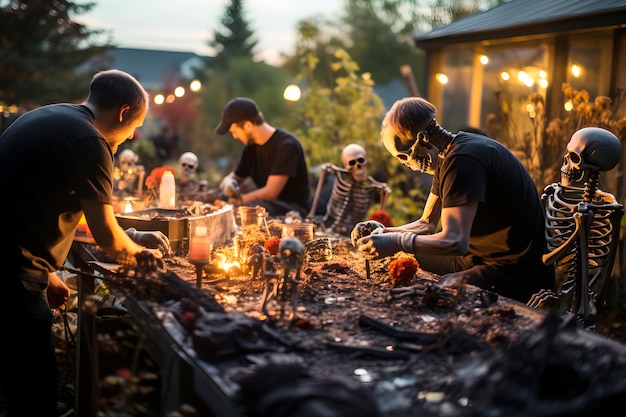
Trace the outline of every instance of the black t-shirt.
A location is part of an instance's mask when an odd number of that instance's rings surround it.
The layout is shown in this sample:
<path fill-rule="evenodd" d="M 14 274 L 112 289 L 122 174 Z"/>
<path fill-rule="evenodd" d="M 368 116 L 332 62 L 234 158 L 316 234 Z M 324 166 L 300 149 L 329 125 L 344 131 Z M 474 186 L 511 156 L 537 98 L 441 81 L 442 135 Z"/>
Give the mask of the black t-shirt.
<path fill-rule="evenodd" d="M 495 140 L 479 135 L 463 132 L 459 132 L 454 139 L 444 159 L 440 162 L 432 183 L 431 192 L 442 199 L 442 207 L 453 207 L 472 202 L 478 202 L 478 207 L 471 231 L 469 252 L 486 264 L 530 263 L 541 264 L 541 254 L 545 252 L 546 247 L 545 234 L 545 213 L 536 187 L 523 164 L 505 147 Z"/>
<path fill-rule="evenodd" d="M 106 204 L 111 204 L 112 192 L 113 155 L 110 147 L 94 125 L 94 114 L 84 105 L 62 104 L 53 104 L 36 109 L 21 116 L 5 130 L 0 139 L 0 176 L 4 198 L 0 208 L 0 218 L 4 219 L 0 234 L 0 238 L 7 247 L 0 257 L 3 267 L 27 280 L 43 283 L 47 282 L 47 271 L 53 271 L 62 266 L 69 252 L 77 225 L 82 215 L 80 201 L 84 199 L 94 199 Z"/>
<path fill-rule="evenodd" d="M 264 187 L 270 175 L 285 175 L 289 177 L 286 184 L 277 199 L 283 201 L 296 204 L 302 208 L 306 208 L 309 194 L 308 172 L 303 149 L 299 141 L 290 133 L 281 129 L 277 128 L 275 132 L 265 144 L 261 146 L 255 144 L 245 146 L 240 160 L 234 172 L 239 177 L 251 177 L 257 187 Z"/>

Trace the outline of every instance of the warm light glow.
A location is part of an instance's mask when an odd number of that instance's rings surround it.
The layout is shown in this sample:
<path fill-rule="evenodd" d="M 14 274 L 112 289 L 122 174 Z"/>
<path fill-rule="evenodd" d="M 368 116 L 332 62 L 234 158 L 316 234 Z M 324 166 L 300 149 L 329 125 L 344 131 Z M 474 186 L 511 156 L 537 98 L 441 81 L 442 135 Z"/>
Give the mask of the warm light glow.
<path fill-rule="evenodd" d="M 448 83 L 449 79 L 448 79 L 447 75 L 446 75 L 442 73 L 437 73 L 435 77 L 436 77 L 436 79 L 440 84 L 445 85 Z"/>
<path fill-rule="evenodd" d="M 131 202 L 127 202 L 124 207 L 124 213 L 129 213 L 133 212 L 133 206 Z"/>
<path fill-rule="evenodd" d="M 166 97 L 165 102 L 169 104 L 170 104 L 174 102 L 175 100 L 175 96 L 173 94 L 170 94 Z"/>
<path fill-rule="evenodd" d="M 154 98 L 154 103 L 158 105 L 163 104 L 165 100 L 165 97 L 161 94 L 157 94 Z"/>
<path fill-rule="evenodd" d="M 565 111 L 569 112 L 570 111 L 573 109 L 573 104 L 571 100 L 569 100 L 564 103 L 564 107 Z"/>
<path fill-rule="evenodd" d="M 193 80 L 190 84 L 189 89 L 194 92 L 198 92 L 201 89 L 202 85 L 200 81 L 198 80 Z"/>
<path fill-rule="evenodd" d="M 174 93 L 175 96 L 181 98 L 179 97 L 183 97 L 185 94 L 185 89 L 181 86 L 179 86 L 175 88 Z"/>
<path fill-rule="evenodd" d="M 240 267 L 240 263 L 237 261 L 232 261 L 232 262 L 226 259 L 226 257 L 223 253 L 219 253 L 215 255 L 217 256 L 216 257 L 220 258 L 217 262 L 218 267 L 226 272 L 228 272 L 231 268 Z"/>
<path fill-rule="evenodd" d="M 489 63 L 489 57 L 485 55 L 481 55 L 479 59 L 481 63 L 481 64 L 485 65 Z"/>
<path fill-rule="evenodd" d="M 295 84 L 289 84 L 285 89 L 283 93 L 283 98 L 288 101 L 295 102 L 301 99 L 301 90 L 299 86 Z"/>
<path fill-rule="evenodd" d="M 532 103 L 528 103 L 526 106 L 526 111 L 529 113 L 534 112 L 534 105 Z"/>
<path fill-rule="evenodd" d="M 546 88 L 548 87 L 548 81 L 546 79 L 542 79 L 538 81 L 540 82 L 538 83 L 540 87 L 545 89 Z"/>
<path fill-rule="evenodd" d="M 573 76 L 577 78 L 580 77 L 582 70 L 580 69 L 582 68 L 575 64 L 574 63 L 571 67 L 571 72 Z"/>
<path fill-rule="evenodd" d="M 508 72 L 504 71 L 502 72 L 501 72 L 500 76 L 504 81 L 508 81 L 510 78 L 510 74 Z"/>
<path fill-rule="evenodd" d="M 544 70 L 540 70 L 539 73 L 539 77 L 542 79 L 547 79 L 547 72 Z"/>

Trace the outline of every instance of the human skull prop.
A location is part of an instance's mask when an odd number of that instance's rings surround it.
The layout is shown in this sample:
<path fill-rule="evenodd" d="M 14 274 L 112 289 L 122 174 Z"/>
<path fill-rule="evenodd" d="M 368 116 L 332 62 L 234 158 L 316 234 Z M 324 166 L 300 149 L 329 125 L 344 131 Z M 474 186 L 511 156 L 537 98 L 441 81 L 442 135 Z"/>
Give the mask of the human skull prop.
<path fill-rule="evenodd" d="M 128 149 L 124 149 L 118 156 L 118 164 L 121 171 L 127 173 L 134 169 L 138 161 L 138 157 L 132 150 Z"/>
<path fill-rule="evenodd" d="M 291 237 L 281 239 L 279 250 L 279 257 L 284 267 L 288 269 L 299 269 L 302 265 L 305 259 L 305 248 L 303 243 L 299 239 Z"/>
<path fill-rule="evenodd" d="M 366 152 L 362 146 L 353 143 L 348 145 L 342 150 L 341 159 L 345 169 L 349 170 L 355 181 L 360 182 L 364 181 L 368 178 L 366 169 L 367 161 Z"/>
<path fill-rule="evenodd" d="M 606 129 L 595 127 L 589 127 L 578 130 L 574 133 L 566 147 L 566 152 L 561 170 L 561 181 L 563 185 L 570 186 L 583 186 L 588 180 L 591 173 L 602 171 L 607 171 L 613 169 L 619 161 L 621 154 L 621 144 L 618 138 L 612 133 Z"/>
<path fill-rule="evenodd" d="M 195 173 L 198 166 L 198 157 L 192 152 L 185 152 L 180 156 L 179 161 L 181 177 L 188 178 L 192 176 Z"/>

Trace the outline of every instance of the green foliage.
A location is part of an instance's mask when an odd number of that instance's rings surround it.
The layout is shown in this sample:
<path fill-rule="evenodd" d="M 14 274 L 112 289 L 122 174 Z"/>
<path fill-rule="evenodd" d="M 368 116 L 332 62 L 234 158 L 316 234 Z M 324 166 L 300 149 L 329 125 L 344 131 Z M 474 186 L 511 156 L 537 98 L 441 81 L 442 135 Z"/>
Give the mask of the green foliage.
<path fill-rule="evenodd" d="M 113 47 L 110 43 L 98 44 L 91 39 L 103 33 L 98 30 L 92 30 L 72 20 L 72 15 L 78 15 L 88 12 L 96 3 L 81 3 L 61 0 L 16 1 L 11 0 L 0 3 L 0 96 L 0 104 L 17 105 L 27 110 L 45 104 L 62 101 L 73 101 L 85 98 L 91 78 L 96 69 L 85 65 L 92 57 L 102 54 L 107 48 Z"/>
<path fill-rule="evenodd" d="M 424 65 L 424 54 L 413 46 L 411 36 L 416 31 L 416 23 L 419 19 L 419 9 L 417 0 L 348 0 L 346 8 L 346 13 L 343 20 L 348 29 L 350 42 L 346 49 L 363 70 L 371 73 L 373 78 L 380 84 L 384 84 L 400 76 L 400 69 L 403 65 L 407 65 L 414 69 L 422 69 Z"/>
<path fill-rule="evenodd" d="M 200 158 L 202 167 L 210 179 L 219 178 L 233 168 L 242 150 L 242 143 L 232 139 L 228 134 L 222 137 L 215 134 L 214 130 L 220 120 L 223 106 L 234 97 L 249 97 L 256 101 L 269 123 L 279 125 L 285 115 L 286 109 L 282 96 L 283 89 L 288 84 L 289 78 L 281 69 L 253 60 L 253 49 L 257 42 L 250 40 L 253 34 L 244 16 L 243 1 L 234 0 L 226 7 L 224 15 L 221 20 L 224 29 L 214 31 L 214 40 L 209 44 L 218 50 L 217 56 L 210 61 L 199 76 L 203 83 L 202 93 L 198 93 L 200 121 L 194 128 L 194 132 L 189 135 L 188 145 Z"/>
<path fill-rule="evenodd" d="M 331 162 L 341 166 L 340 158 L 341 152 L 345 146 L 351 143 L 357 143 L 364 147 L 367 153 L 370 175 L 380 180 L 388 182 L 392 191 L 386 207 L 394 222 L 400 224 L 417 218 L 423 207 L 423 191 L 413 188 L 403 189 L 402 184 L 414 183 L 410 177 L 413 173 L 406 170 L 387 171 L 390 165 L 395 168 L 399 166 L 382 147 L 380 141 L 380 126 L 384 113 L 384 105 L 373 89 L 374 83 L 369 73 L 361 73 L 358 65 L 344 49 L 327 46 L 325 48 L 311 38 L 316 32 L 307 23 L 302 26 L 297 50 L 303 72 L 298 77 L 305 86 L 301 100 L 294 105 L 293 111 L 292 128 L 303 144 L 309 167 L 314 168 L 324 163 Z M 320 80 L 316 75 L 330 70 L 334 75 L 334 86 L 328 87 L 324 79 Z M 316 71 L 321 63 L 329 62 L 329 68 Z M 320 57 L 318 51 L 325 51 L 329 56 Z"/>

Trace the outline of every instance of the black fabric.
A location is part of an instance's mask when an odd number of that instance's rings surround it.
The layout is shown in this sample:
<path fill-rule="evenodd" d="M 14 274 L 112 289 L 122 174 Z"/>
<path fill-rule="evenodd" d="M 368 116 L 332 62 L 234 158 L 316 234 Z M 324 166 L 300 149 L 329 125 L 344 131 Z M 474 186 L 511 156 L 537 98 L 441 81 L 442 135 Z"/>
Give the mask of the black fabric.
<path fill-rule="evenodd" d="M 111 205 L 112 192 L 113 154 L 108 144 L 94 126 L 94 116 L 88 108 L 82 105 L 55 104 L 36 109 L 21 116 L 5 130 L 0 138 L 0 177 L 6 198 L 0 208 L 0 217 L 4 219 L 4 224 L 0 231 L 0 238 L 6 249 L 0 252 L 0 261 L 9 276 L 20 276 L 24 279 L 47 284 L 47 272 L 56 270 L 63 264 L 69 251 L 77 225 L 82 215 L 80 201 L 84 199 L 94 199 Z"/>
<path fill-rule="evenodd" d="M 290 133 L 281 129 L 277 128 L 271 138 L 262 146 L 254 144 L 245 146 L 240 160 L 234 172 L 240 178 L 250 177 L 258 188 L 264 187 L 270 175 L 288 175 L 288 180 L 277 200 L 287 203 L 289 207 L 297 207 L 301 213 L 305 214 L 310 191 L 308 180 L 308 172 L 303 149 L 299 141 Z M 285 214 L 287 211 L 274 214 L 276 215 Z"/>
<path fill-rule="evenodd" d="M 481 265 L 463 275 L 477 286 L 493 289 L 500 283 L 504 288 L 505 282 L 518 280 L 522 282 L 502 289 L 512 298 L 524 301 L 534 292 L 543 288 L 551 288 L 554 284 L 554 268 L 543 264 L 541 257 L 547 250 L 545 238 L 545 213 L 536 187 L 524 166 L 508 149 L 498 142 L 482 135 L 460 132 L 456 136 L 444 158 L 440 162 L 432 182 L 431 192 L 441 197 L 444 208 L 457 206 L 478 201 L 477 211 L 471 230 L 469 255 L 460 260 L 452 262 L 456 268 L 441 268 L 434 272 L 442 274 Z M 418 261 L 440 263 L 446 263 L 443 258 L 433 262 L 418 254 Z"/>

